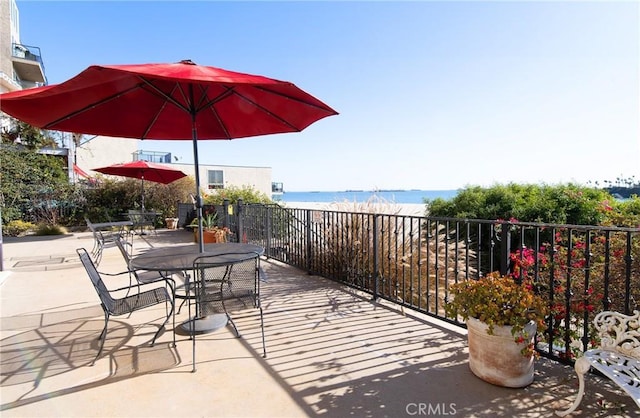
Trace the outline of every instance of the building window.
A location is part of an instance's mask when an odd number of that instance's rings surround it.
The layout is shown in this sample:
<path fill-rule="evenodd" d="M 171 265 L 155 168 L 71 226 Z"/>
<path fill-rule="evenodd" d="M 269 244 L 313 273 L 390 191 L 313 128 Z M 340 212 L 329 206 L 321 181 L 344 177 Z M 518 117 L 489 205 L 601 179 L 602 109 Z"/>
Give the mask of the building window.
<path fill-rule="evenodd" d="M 222 170 L 208 170 L 208 189 L 224 189 L 224 178 Z"/>

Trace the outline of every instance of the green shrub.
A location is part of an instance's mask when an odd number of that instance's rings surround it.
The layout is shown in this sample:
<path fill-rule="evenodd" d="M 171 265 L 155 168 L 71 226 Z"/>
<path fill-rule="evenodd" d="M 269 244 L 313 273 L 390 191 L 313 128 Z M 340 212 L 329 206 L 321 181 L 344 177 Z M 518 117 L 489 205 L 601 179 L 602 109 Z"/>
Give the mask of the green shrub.
<path fill-rule="evenodd" d="M 35 230 L 35 235 L 41 236 L 58 235 L 65 235 L 68 231 L 63 227 L 59 225 L 54 225 L 42 223 L 37 226 Z"/>
<path fill-rule="evenodd" d="M 221 205 L 225 199 L 229 200 L 230 204 L 235 204 L 241 198 L 245 204 L 256 203 L 269 204 L 274 202 L 265 194 L 254 189 L 253 187 L 245 185 L 241 187 L 235 186 L 228 186 L 223 189 L 219 189 L 209 194 L 203 196 L 203 200 L 205 204 L 216 205 Z"/>
<path fill-rule="evenodd" d="M 16 237 L 19 236 L 24 235 L 27 231 L 31 230 L 36 227 L 33 223 L 27 222 L 20 220 L 14 220 L 3 226 L 3 235 Z"/>
<path fill-rule="evenodd" d="M 141 180 L 128 178 L 124 179 L 100 178 L 98 185 L 86 191 L 86 209 L 84 215 L 94 222 L 120 220 L 129 209 L 139 210 L 141 206 Z M 166 185 L 147 181 L 144 182 L 145 194 L 145 209 L 162 213 L 157 219 L 162 220 L 166 217 L 175 217 L 177 208 L 177 203 L 190 201 L 189 194 L 195 190 L 195 183 L 193 177 L 188 176 Z"/>
<path fill-rule="evenodd" d="M 566 224 L 599 225 L 605 218 L 605 213 L 601 210 L 603 201 L 614 201 L 613 197 L 605 190 L 580 186 L 575 184 L 547 185 L 526 185 L 510 183 L 506 185 L 497 185 L 487 188 L 483 188 L 479 186 L 470 186 L 462 190 L 452 200 L 445 200 L 441 198 L 426 201 L 429 215 L 436 217 L 483 219 L 493 220 L 514 218 L 524 222 L 536 222 Z"/>
<path fill-rule="evenodd" d="M 604 213 L 604 219 L 601 225 L 611 226 L 640 227 L 640 197 L 634 195 L 630 198 L 623 201 L 606 201 L 602 203 L 602 209 Z"/>

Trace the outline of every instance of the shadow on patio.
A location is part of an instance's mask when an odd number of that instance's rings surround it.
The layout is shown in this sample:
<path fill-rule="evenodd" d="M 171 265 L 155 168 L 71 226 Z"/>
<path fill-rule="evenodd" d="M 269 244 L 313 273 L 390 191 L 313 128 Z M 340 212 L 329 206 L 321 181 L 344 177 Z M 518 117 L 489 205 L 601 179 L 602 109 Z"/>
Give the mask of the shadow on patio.
<path fill-rule="evenodd" d="M 102 309 L 98 306 L 87 308 L 73 309 L 57 312 L 28 315 L 2 319 L 2 330 L 7 331 L 21 329 L 34 328 L 3 339 L 0 354 L 0 364 L 1 386 L 3 390 L 3 400 L 6 401 L 6 387 L 21 387 L 23 392 L 18 398 L 11 402 L 3 403 L 0 408 L 3 411 L 73 393 L 80 392 L 132 378 L 173 368 L 179 363 L 176 351 L 170 343 L 157 344 L 153 347 L 146 345 L 128 345 L 134 333 L 147 335 L 150 340 L 153 335 L 153 329 L 146 333 L 142 333 L 123 321 L 111 320 L 104 351 L 109 363 L 109 371 L 101 376 L 96 376 L 89 372 L 85 383 L 68 387 L 62 386 L 58 390 L 39 393 L 40 384 L 46 380 L 66 379 L 65 375 L 79 373 L 89 367 L 97 353 L 99 344 L 96 337 L 103 328 Z"/>

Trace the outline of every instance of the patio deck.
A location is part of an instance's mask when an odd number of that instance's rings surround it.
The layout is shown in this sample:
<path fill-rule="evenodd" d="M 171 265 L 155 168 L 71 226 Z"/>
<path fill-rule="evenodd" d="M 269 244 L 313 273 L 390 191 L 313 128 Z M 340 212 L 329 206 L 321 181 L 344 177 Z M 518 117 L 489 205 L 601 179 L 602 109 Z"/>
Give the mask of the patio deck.
<path fill-rule="evenodd" d="M 3 417 L 142 416 L 167 417 L 217 416 L 226 417 L 391 417 L 414 416 L 501 417 L 551 417 L 554 409 L 567 407 L 577 391 L 577 380 L 571 368 L 545 359 L 537 360 L 535 382 L 525 389 L 503 389 L 478 380 L 468 369 L 465 331 L 437 320 L 416 315 L 386 303 L 375 303 L 349 288 L 276 262 L 264 260 L 262 264 L 270 279 L 262 288 L 268 358 L 262 358 L 259 318 L 255 310 L 245 312 L 236 322 L 244 338 L 237 339 L 229 327 L 197 338 L 197 373 L 191 373 L 191 342 L 186 335 L 177 335 L 177 348 L 171 347 L 171 328 L 160 336 L 154 347 L 147 346 L 165 310 L 161 307 L 111 319 L 103 356 L 91 367 L 103 318 L 95 293 L 74 251 L 78 247 L 92 248 L 92 236 L 86 232 L 59 237 L 5 238 L 3 249 L 5 273 L 0 272 L 0 351 L 0 413 Z M 575 416 L 594 417 L 611 416 L 628 417 L 640 415 L 633 401 L 606 379 L 589 374 L 585 398 Z M 158 235 L 135 236 L 134 250 L 189 241 L 193 235 L 184 231 L 159 230 Z M 116 247 L 106 249 L 99 270 L 112 272 L 124 270 L 124 264 Z M 188 317 L 185 307 L 175 320 L 179 323 Z"/>

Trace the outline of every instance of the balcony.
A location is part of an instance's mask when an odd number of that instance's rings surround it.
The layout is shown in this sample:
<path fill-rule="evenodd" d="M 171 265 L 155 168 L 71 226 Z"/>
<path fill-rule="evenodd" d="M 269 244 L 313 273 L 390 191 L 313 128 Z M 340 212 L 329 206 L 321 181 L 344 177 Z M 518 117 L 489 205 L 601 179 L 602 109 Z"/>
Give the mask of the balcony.
<path fill-rule="evenodd" d="M 272 182 L 272 188 L 271 199 L 274 201 L 281 201 L 284 192 L 283 187 L 283 183 L 279 182 Z"/>
<path fill-rule="evenodd" d="M 12 48 L 12 55 L 11 59 L 15 73 L 18 78 L 21 85 L 25 88 L 33 87 L 47 84 L 44 64 L 40 52 L 40 48 L 36 47 L 13 43 Z"/>
<path fill-rule="evenodd" d="M 283 183 L 279 182 L 272 182 L 272 193 L 277 193 L 282 194 L 284 190 L 283 189 Z"/>
<path fill-rule="evenodd" d="M 83 232 L 67 236 L 4 238 L 4 266 L 12 272 L 2 283 L 0 344 L 1 406 L 2 416 L 146 416 L 169 417 L 197 416 L 330 417 L 381 417 L 426 416 L 479 417 L 550 417 L 554 409 L 568 406 L 578 388 L 572 368 L 545 358 L 537 360 L 535 382 L 525 389 L 507 389 L 491 385 L 474 377 L 468 369 L 464 329 L 383 300 L 376 302 L 366 293 L 270 259 L 262 260 L 269 277 L 262 290 L 268 358 L 262 358 L 259 315 L 250 310 L 235 320 L 243 336 L 237 339 L 230 328 L 197 337 L 198 371 L 191 374 L 191 342 L 186 335 L 177 335 L 177 347 L 171 347 L 171 328 L 161 335 L 153 348 L 148 346 L 158 320 L 164 315 L 164 308 L 111 319 L 103 357 L 92 367 L 88 365 L 97 351 L 96 339 L 103 325 L 102 310 L 88 278 L 74 254 L 74 248 L 92 246 L 91 234 Z M 591 417 L 615 416 L 626 417 L 639 416 L 634 402 L 603 377 L 587 375 L 587 390 L 578 416 Z M 190 241 L 193 235 L 183 230 L 160 230 L 157 236 L 134 237 L 136 251 Z M 109 272 L 123 271 L 123 261 L 116 248 L 107 248 L 99 270 Z M 183 308 L 175 323 L 188 319 L 187 308 Z"/>
<path fill-rule="evenodd" d="M 172 154 L 167 152 L 147 151 L 140 150 L 133 153 L 133 161 L 145 161 L 155 163 L 165 164 L 168 163 L 172 163 Z"/>

